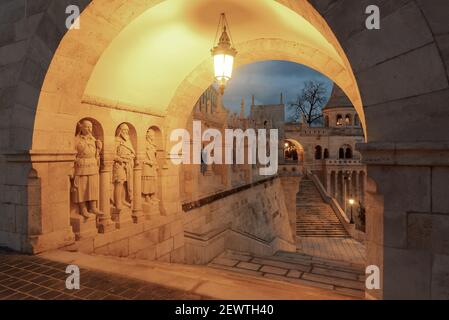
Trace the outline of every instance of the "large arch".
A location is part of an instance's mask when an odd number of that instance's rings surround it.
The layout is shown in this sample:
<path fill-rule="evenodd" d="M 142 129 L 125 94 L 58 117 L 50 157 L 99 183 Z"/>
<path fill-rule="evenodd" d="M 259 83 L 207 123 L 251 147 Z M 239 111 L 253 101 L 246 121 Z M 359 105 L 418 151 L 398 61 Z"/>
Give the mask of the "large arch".
<path fill-rule="evenodd" d="M 449 8 L 447 1 L 373 1 L 381 7 L 381 30 L 371 31 L 364 28 L 366 2 L 311 0 L 289 1 L 283 0 L 277 2 L 307 20 L 330 43 L 340 60 L 338 65 L 314 48 L 310 58 L 328 72 L 335 70 L 331 78 L 339 84 L 357 108 L 362 122 L 368 130 L 366 136 L 368 143 L 360 147 L 368 167 L 369 184 L 367 195 L 367 231 L 368 263 L 380 265 L 383 274 L 382 290 L 370 292 L 375 297 L 431 298 L 449 296 L 449 285 L 442 280 L 447 276 L 449 252 L 443 241 L 448 231 L 440 227 L 448 224 L 449 203 L 443 189 L 449 175 L 449 133 L 447 129 L 449 110 L 445 107 L 449 96 L 448 27 L 445 14 Z M 126 106 L 120 101 L 84 96 L 85 103 L 81 104 L 91 74 L 106 48 L 131 21 L 162 1 L 154 0 L 140 1 L 74 0 L 70 2 L 84 8 L 80 29 L 66 32 L 64 14 L 67 1 L 49 0 L 26 8 L 21 0 L 0 5 L 6 13 L 2 22 L 8 32 L 0 44 L 3 56 L 0 126 L 1 164 L 4 174 L 0 176 L 2 208 L 6 215 L 15 217 L 13 229 L 2 225 L 1 242 L 29 252 L 43 237 L 47 243 L 56 243 L 66 236 L 67 218 L 52 214 L 61 209 L 50 204 L 59 194 L 44 197 L 37 185 L 65 188 L 66 181 L 45 180 L 41 172 L 51 171 L 54 177 L 66 171 L 64 165 L 69 162 L 74 120 L 82 117 L 95 117 L 93 104 L 102 106 L 102 116 L 111 117 L 110 111 L 139 106 Z M 166 110 L 179 110 L 191 105 L 194 94 L 198 97 L 208 81 L 200 74 L 207 71 L 207 62 L 200 62 L 199 69 L 195 68 L 176 88 L 174 96 Z M 266 57 L 249 57 L 247 61 L 256 61 L 261 58 L 283 58 L 289 60 L 287 52 L 293 56 L 298 54 L 284 49 L 281 54 L 273 47 L 281 45 L 299 46 L 295 41 L 274 39 Z M 163 117 L 174 113 L 157 113 L 147 110 L 145 114 L 154 114 L 167 129 L 179 126 L 177 118 Z M 419 242 L 426 233 L 429 220 L 436 226 L 431 230 L 433 244 Z M 45 218 L 44 225 L 32 230 L 23 221 L 41 221 L 41 213 Z M 252 39 L 239 44 L 245 58 L 244 44 L 259 39 Z M 264 48 L 270 40 L 265 39 L 259 43 Z M 26 10 L 24 16 L 12 13 Z M 360 91 L 354 86 L 356 78 Z M 301 56 L 306 57 L 306 46 Z M 183 94 L 192 91 L 192 96 Z"/>

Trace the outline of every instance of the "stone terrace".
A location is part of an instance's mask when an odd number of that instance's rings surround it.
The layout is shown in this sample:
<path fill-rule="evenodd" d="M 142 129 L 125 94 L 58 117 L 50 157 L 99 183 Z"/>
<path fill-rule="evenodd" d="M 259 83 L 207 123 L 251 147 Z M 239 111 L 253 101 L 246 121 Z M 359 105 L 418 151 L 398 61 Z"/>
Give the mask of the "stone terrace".
<path fill-rule="evenodd" d="M 205 297 L 180 290 L 173 289 L 143 281 L 134 280 L 129 278 L 85 269 L 80 270 L 82 284 L 80 290 L 70 290 L 66 289 L 65 281 L 68 276 L 65 272 L 67 264 L 53 261 L 35 256 L 26 256 L 0 250 L 0 300 L 117 300 L 156 300 L 174 299 L 178 300 L 195 299 L 201 299 Z"/>
<path fill-rule="evenodd" d="M 242 252 L 237 252 L 229 250 L 213 260 L 209 265 L 211 267 L 240 273 L 252 276 L 274 279 L 290 283 L 306 285 L 317 287 L 360 298 L 364 297 L 364 282 L 365 280 L 364 269 L 362 265 L 346 262 L 332 260 L 315 257 L 300 253 L 280 252 L 273 256 L 257 256 Z"/>

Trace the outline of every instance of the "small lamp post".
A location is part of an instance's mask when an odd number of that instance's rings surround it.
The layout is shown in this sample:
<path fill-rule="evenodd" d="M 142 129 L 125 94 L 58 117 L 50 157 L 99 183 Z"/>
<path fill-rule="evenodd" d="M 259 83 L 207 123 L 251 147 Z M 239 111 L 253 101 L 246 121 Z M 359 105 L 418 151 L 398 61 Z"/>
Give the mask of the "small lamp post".
<path fill-rule="evenodd" d="M 217 36 L 221 26 L 222 28 L 222 33 L 220 37 L 217 45 L 215 46 L 216 41 L 216 37 L 214 41 L 214 46 L 211 51 L 214 61 L 214 74 L 215 80 L 219 86 L 220 92 L 222 95 L 224 92 L 225 86 L 232 76 L 233 67 L 234 63 L 234 59 L 237 54 L 236 50 L 233 46 L 232 40 L 230 36 L 229 26 L 224 13 L 220 14 L 220 18 L 217 30 Z"/>
<path fill-rule="evenodd" d="M 350 209 L 350 224 L 354 224 L 353 215 L 353 206 L 355 202 L 356 201 L 352 198 L 349 199 Z"/>

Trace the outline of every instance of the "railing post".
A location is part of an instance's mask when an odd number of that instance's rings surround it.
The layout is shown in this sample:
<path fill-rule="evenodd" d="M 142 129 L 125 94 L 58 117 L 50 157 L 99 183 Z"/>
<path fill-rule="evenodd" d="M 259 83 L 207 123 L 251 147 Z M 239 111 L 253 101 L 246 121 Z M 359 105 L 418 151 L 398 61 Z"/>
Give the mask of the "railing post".
<path fill-rule="evenodd" d="M 111 210 L 110 201 L 111 197 L 110 193 L 111 185 L 111 176 L 113 161 L 113 155 L 109 153 L 105 153 L 101 162 L 100 167 L 100 209 L 101 213 L 98 219 L 98 227 L 100 233 L 106 233 L 115 230 L 115 224 L 111 218 Z"/>
<path fill-rule="evenodd" d="M 142 160 L 139 154 L 136 159 L 135 164 L 133 171 L 134 176 L 133 179 L 133 205 L 132 214 L 133 222 L 136 223 L 140 222 L 144 220 L 144 216 L 142 206 L 142 167 L 141 162 Z"/>

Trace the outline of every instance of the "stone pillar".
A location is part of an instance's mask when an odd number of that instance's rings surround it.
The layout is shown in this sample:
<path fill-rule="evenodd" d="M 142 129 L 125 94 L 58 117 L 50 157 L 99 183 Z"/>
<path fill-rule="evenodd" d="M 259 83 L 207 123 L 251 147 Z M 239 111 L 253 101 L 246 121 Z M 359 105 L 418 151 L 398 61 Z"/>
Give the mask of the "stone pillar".
<path fill-rule="evenodd" d="M 331 193 L 331 172 L 327 172 L 326 177 L 326 188 L 328 195 L 332 196 Z"/>
<path fill-rule="evenodd" d="M 142 167 L 141 163 L 142 159 L 139 155 L 136 160 L 135 165 L 133 171 L 134 176 L 133 177 L 133 193 L 132 214 L 133 222 L 136 223 L 142 222 L 145 219 L 142 208 Z"/>
<path fill-rule="evenodd" d="M 446 190 L 449 177 L 449 148 L 447 144 L 425 142 L 407 143 L 376 143 L 358 144 L 358 148 L 362 153 L 364 162 L 367 166 L 367 175 L 365 188 L 367 265 L 374 265 L 379 268 L 381 281 L 379 290 L 366 290 L 367 297 L 381 299 L 447 299 L 449 295 L 449 286 L 447 281 L 449 273 L 449 235 L 447 231 L 449 224 L 449 204 Z"/>
<path fill-rule="evenodd" d="M 100 199 L 99 203 L 101 214 L 98 219 L 98 229 L 100 233 L 106 233 L 115 230 L 115 224 L 111 218 L 111 208 L 110 203 L 111 195 L 110 191 L 111 187 L 111 177 L 113 161 L 112 154 L 104 154 L 103 159 L 101 163 L 100 170 Z"/>
<path fill-rule="evenodd" d="M 75 153 L 71 151 L 25 151 L 23 152 L 12 152 L 4 155 L 6 161 L 2 178 L 5 184 L 3 197 L 9 204 L 0 208 L 7 210 L 13 210 L 14 219 L 4 227 L 12 229 L 2 230 L 0 237 L 5 233 L 9 237 L 2 242 L 9 247 L 19 251 L 34 254 L 67 246 L 75 243 L 75 237 L 70 222 L 70 182 L 69 178 L 75 159 Z"/>

